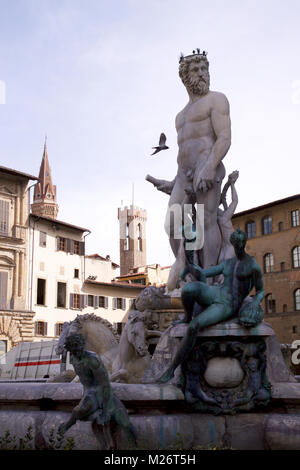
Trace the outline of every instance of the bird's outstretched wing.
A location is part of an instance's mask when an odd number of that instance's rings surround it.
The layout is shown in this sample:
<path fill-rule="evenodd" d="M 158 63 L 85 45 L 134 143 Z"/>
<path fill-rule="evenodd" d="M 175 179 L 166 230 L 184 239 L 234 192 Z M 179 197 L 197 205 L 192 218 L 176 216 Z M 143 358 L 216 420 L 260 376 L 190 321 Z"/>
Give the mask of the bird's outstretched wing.
<path fill-rule="evenodd" d="M 161 133 L 159 141 L 159 146 L 164 146 L 166 143 L 166 135 L 163 133 Z"/>

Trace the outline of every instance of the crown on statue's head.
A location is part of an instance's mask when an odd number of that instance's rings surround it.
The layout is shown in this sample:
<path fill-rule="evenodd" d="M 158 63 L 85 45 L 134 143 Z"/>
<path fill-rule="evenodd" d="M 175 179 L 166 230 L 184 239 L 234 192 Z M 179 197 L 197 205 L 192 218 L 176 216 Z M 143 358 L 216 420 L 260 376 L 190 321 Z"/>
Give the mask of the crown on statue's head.
<path fill-rule="evenodd" d="M 186 56 L 185 57 L 183 53 L 180 54 L 179 63 L 180 63 L 186 59 L 193 57 L 195 57 L 196 58 L 198 56 L 200 60 L 201 58 L 207 60 L 207 51 L 204 51 L 203 49 L 202 54 L 199 48 L 196 48 L 198 49 L 192 51 L 192 54 Z"/>

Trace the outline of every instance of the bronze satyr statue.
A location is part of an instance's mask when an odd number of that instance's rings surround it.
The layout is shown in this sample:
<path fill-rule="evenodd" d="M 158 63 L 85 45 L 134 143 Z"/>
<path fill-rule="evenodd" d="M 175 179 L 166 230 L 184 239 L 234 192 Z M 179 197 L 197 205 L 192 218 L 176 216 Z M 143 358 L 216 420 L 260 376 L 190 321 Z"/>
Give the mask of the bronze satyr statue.
<path fill-rule="evenodd" d="M 186 334 L 178 351 L 171 365 L 159 379 L 159 383 L 167 383 L 174 375 L 175 369 L 184 362 L 195 345 L 198 331 L 207 327 L 229 319 L 238 315 L 240 324 L 246 327 L 256 326 L 262 319 L 262 309 L 260 303 L 264 297 L 264 293 L 261 269 L 254 258 L 245 252 L 247 237 L 245 233 L 238 228 L 231 235 L 230 240 L 235 252 L 235 256 L 215 266 L 203 269 L 192 263 L 187 262 L 186 266 L 181 275 L 182 279 L 190 272 L 198 281 L 190 282 L 183 287 L 181 297 L 185 312 L 185 318 L 180 322 L 189 324 Z M 224 282 L 220 285 L 206 285 L 206 278 L 216 276 L 221 274 L 224 276 Z M 250 293 L 254 286 L 257 294 L 252 298 L 247 297 Z"/>
<path fill-rule="evenodd" d="M 115 397 L 109 381 L 109 377 L 106 369 L 100 357 L 95 353 L 84 349 L 84 337 L 80 334 L 70 334 L 65 341 L 65 349 L 71 353 L 70 361 L 83 386 L 83 396 L 79 404 L 73 410 L 70 419 L 66 422 L 60 425 L 58 431 L 61 433 L 65 432 L 79 420 L 92 422 L 92 429 L 102 449 L 105 450 L 117 449 L 116 445 L 113 441 L 110 425 L 120 425 L 124 430 L 128 436 L 128 440 L 132 447 L 136 447 L 136 437 L 134 429 L 130 421 L 126 410 L 124 406 L 117 397 Z"/>

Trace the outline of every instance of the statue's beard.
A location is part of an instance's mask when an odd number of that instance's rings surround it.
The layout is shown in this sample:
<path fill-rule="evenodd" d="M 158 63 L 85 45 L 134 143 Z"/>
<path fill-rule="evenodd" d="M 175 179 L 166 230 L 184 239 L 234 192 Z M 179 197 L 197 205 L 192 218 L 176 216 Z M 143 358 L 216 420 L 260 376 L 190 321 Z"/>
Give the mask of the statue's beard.
<path fill-rule="evenodd" d="M 184 81 L 184 85 L 185 85 L 189 93 L 191 93 L 195 95 L 204 95 L 208 93 L 209 89 L 209 77 L 208 77 L 204 79 L 199 79 L 198 77 L 193 79 L 192 77 L 188 76 Z"/>

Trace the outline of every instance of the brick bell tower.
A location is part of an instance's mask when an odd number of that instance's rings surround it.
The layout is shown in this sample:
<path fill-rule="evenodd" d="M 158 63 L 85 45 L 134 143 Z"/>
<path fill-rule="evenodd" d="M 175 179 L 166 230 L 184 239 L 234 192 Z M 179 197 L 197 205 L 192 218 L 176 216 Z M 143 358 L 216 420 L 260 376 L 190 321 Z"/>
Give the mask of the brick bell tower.
<path fill-rule="evenodd" d="M 34 190 L 33 201 L 31 205 L 32 214 L 51 218 L 56 220 L 58 211 L 58 206 L 56 202 L 56 186 L 52 184 L 51 172 L 49 163 L 47 149 L 46 140 L 45 138 L 44 150 L 39 174 L 39 178 Z"/>
<path fill-rule="evenodd" d="M 140 266 L 146 266 L 146 231 L 147 211 L 133 205 L 129 206 L 131 207 L 118 208 L 118 217 L 120 229 L 120 276 L 127 275 L 132 268 Z"/>

